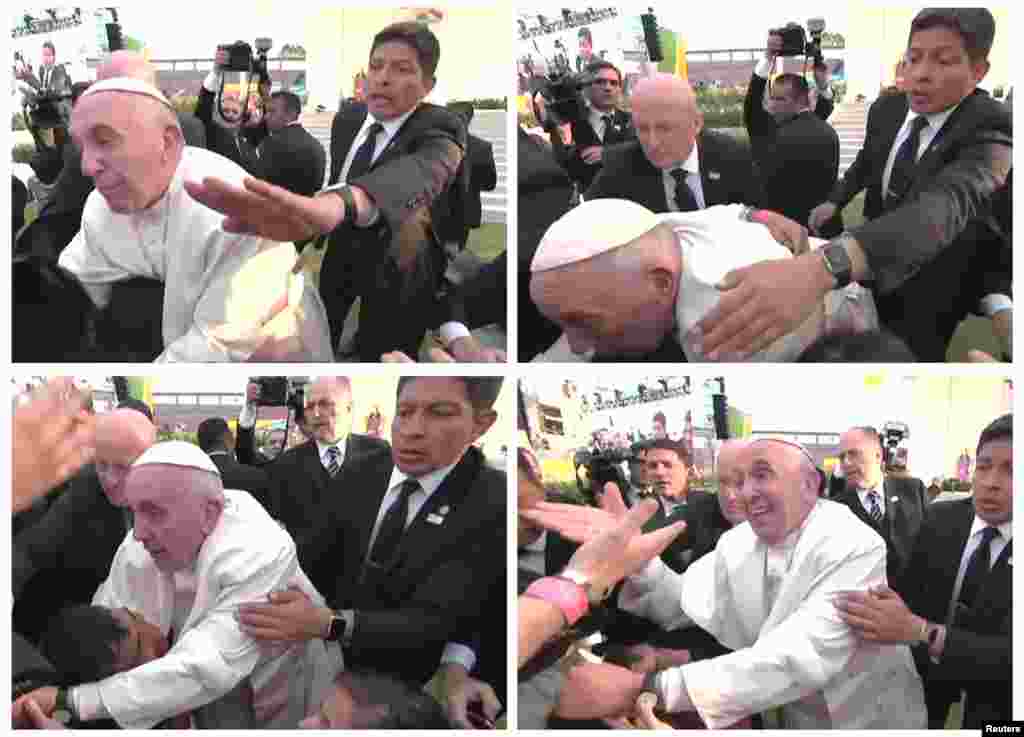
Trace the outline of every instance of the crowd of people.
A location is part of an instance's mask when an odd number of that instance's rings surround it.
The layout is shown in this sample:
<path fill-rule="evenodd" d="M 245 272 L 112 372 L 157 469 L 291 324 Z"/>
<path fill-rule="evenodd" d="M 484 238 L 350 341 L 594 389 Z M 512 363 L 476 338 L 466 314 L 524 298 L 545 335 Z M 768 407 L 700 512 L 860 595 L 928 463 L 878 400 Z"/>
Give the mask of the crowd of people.
<path fill-rule="evenodd" d="M 445 360 L 504 361 L 504 351 L 482 345 L 469 330 L 505 320 L 504 256 L 467 278 L 453 279 L 449 267 L 481 222 L 480 192 L 497 186 L 496 168 L 490 143 L 468 133 L 473 107 L 450 109 L 424 102 L 434 86 L 441 45 L 426 25 L 411 22 L 390 24 L 373 37 L 364 99 L 346 102 L 333 118 L 329 161 L 323 145 L 301 124 L 301 99 L 287 90 L 273 92 L 265 79 L 246 104 L 223 90 L 228 51 L 219 48 L 192 112 L 179 112 L 159 86 L 157 70 L 138 53 L 115 50 L 99 68 L 95 83 L 75 85 L 57 144 L 40 143 L 37 158 L 57 161 L 39 176 L 52 186 L 34 221 L 24 227 L 24 195 L 15 209 L 15 361 L 77 360 L 187 362 L 255 361 L 416 360 L 426 335 L 437 333 Z M 42 340 L 32 325 L 70 313 L 66 332 Z M 50 70 L 54 47 L 44 48 L 43 79 L 52 86 L 68 79 Z M 358 297 L 358 331 L 343 343 L 344 326 Z"/>
<path fill-rule="evenodd" d="M 547 501 L 543 475 L 533 451 L 521 447 L 518 464 L 519 628 L 519 727 L 524 728 L 633 728 L 942 729 L 952 719 L 968 730 L 1012 718 L 1012 414 L 993 420 L 978 436 L 972 497 L 947 501 L 930 501 L 921 480 L 887 470 L 885 440 L 873 427 L 853 427 L 840 435 L 839 457 L 846 484 L 830 491 L 824 473 L 804 446 L 789 440 L 763 438 L 723 441 L 715 463 L 716 494 L 692 488 L 692 459 L 685 444 L 663 437 L 644 444 L 640 464 L 627 481 L 605 483 L 596 506 Z"/>
<path fill-rule="evenodd" d="M 636 80 L 623 106 L 623 73 L 606 60 L 588 66 L 581 115 L 571 116 L 545 96 L 544 83 L 534 84 L 532 102 L 545 136 L 519 131 L 520 361 L 650 361 L 749 360 L 854 362 L 945 361 L 955 329 L 970 315 L 988 316 L 1000 347 L 998 360 L 1011 360 L 1012 127 L 1010 109 L 981 88 L 996 30 L 993 15 L 984 8 L 924 9 L 911 22 L 904 59 L 902 88 L 882 93 L 869 108 L 864 143 L 851 167 L 839 178 L 840 139 L 828 120 L 834 108 L 827 66 L 815 65 L 813 83 L 793 72 L 771 76 L 782 48 L 781 35 L 769 33 L 765 54 L 750 79 L 742 113 L 748 139 L 705 128 L 694 91 L 684 78 L 654 73 Z M 844 225 L 844 208 L 863 192 L 863 223 Z"/>
<path fill-rule="evenodd" d="M 150 407 L 128 399 L 116 409 L 95 415 L 86 397 L 68 382 L 50 381 L 15 408 L 13 556 L 13 721 L 22 727 L 199 728 L 469 728 L 498 720 L 506 700 L 505 473 L 488 462 L 475 444 L 499 419 L 493 407 L 503 380 L 499 377 L 400 377 L 389 440 L 352 433 L 352 385 L 344 375 L 309 382 L 297 423 L 307 440 L 258 465 L 254 441 L 259 385 L 249 385 L 235 436 L 222 416 L 202 421 L 195 443 L 159 439 Z"/>

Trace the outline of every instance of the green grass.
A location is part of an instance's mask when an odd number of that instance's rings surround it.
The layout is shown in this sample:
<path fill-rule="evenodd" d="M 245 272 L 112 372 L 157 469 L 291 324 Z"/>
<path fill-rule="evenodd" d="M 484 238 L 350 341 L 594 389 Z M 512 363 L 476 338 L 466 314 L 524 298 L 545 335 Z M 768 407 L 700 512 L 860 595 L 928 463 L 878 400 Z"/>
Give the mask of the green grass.
<path fill-rule="evenodd" d="M 506 237 L 507 229 L 505 223 L 485 223 L 479 228 L 472 231 L 466 248 L 473 253 L 484 262 L 493 261 L 506 247 Z"/>

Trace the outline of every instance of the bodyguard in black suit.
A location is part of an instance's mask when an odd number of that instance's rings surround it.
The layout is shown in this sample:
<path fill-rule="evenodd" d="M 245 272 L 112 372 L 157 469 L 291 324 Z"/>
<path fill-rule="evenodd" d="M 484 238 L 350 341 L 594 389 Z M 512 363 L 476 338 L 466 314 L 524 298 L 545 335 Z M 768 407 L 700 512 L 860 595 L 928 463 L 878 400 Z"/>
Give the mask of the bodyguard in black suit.
<path fill-rule="evenodd" d="M 836 182 L 839 164 L 839 139 L 834 129 L 810 109 L 810 87 L 802 75 L 782 74 L 773 81 L 770 96 L 764 104 L 768 106 L 768 110 L 761 104 L 766 81 L 755 74 L 752 79 L 744 106 L 744 116 L 758 168 L 758 174 L 764 194 L 760 204 L 763 208 L 780 213 L 806 227 L 811 210 L 820 200 L 821 192 L 832 190 Z M 820 229 L 822 235 L 829 238 L 842 232 L 841 215 L 837 215 Z M 755 137 L 754 131 L 759 129 L 765 131 Z"/>
<path fill-rule="evenodd" d="M 1000 234 L 992 203 L 1006 184 L 1011 165 L 1012 128 L 1005 107 L 975 88 L 988 71 L 987 57 L 994 34 L 994 19 L 983 7 L 923 10 L 912 23 L 905 67 L 905 93 L 879 97 L 869 113 L 865 143 L 857 158 L 826 202 L 811 212 L 809 226 L 817 228 L 864 188 L 868 189 L 864 211 L 869 221 L 848 231 L 821 248 L 786 262 L 762 262 L 744 270 L 731 290 L 725 291 L 718 308 L 698 325 L 704 334 L 703 347 L 708 354 L 755 351 L 802 322 L 826 293 L 851 281 L 872 282 L 882 324 L 903 339 L 920 360 L 943 361 L 946 343 L 962 313 L 956 297 L 961 291 L 964 266 L 985 263 L 992 255 L 991 233 Z M 805 289 L 780 289 L 779 284 L 805 284 Z M 928 120 L 927 131 L 913 120 Z M 755 313 L 764 318 L 752 325 Z M 1008 239 L 994 241 L 1007 247 Z"/>
<path fill-rule="evenodd" d="M 551 129 L 551 137 L 556 158 L 569 174 L 581 193 L 587 190 L 603 167 L 603 158 L 606 148 L 636 138 L 630 113 L 618 109 L 622 92 L 622 74 L 616 67 L 607 61 L 596 61 L 586 66 L 585 75 L 594 80 L 585 89 L 587 102 L 584 118 L 570 120 L 572 141 L 571 145 L 563 145 L 557 130 Z"/>
<path fill-rule="evenodd" d="M 272 516 L 281 522 L 299 543 L 318 526 L 318 521 L 333 507 L 345 508 L 350 480 L 348 474 L 359 459 L 373 453 L 387 450 L 388 443 L 368 436 L 352 434 L 352 394 L 349 378 L 342 376 L 316 377 L 306 388 L 303 421 L 309 441 L 279 455 L 275 460 L 262 466 L 268 477 L 269 491 L 265 505 Z M 246 445 L 245 457 L 250 459 L 251 435 L 256 419 L 256 394 L 251 383 L 247 389 L 247 402 L 239 418 L 239 446 Z M 307 573 L 321 592 L 320 583 L 307 568 Z"/>
<path fill-rule="evenodd" d="M 415 357 L 421 340 L 434 315 L 434 298 L 447 262 L 440 236 L 449 217 L 462 218 L 462 212 L 453 212 L 449 188 L 465 189 L 458 176 L 466 148 L 466 129 L 461 119 L 449 111 L 422 101 L 433 87 L 440 50 L 436 37 L 423 25 L 400 22 L 384 29 L 374 39 L 368 71 L 367 110 L 355 106 L 338 112 L 332 124 L 330 184 L 341 193 L 348 211 L 339 226 L 333 229 L 321 269 L 320 292 L 327 309 L 333 344 L 340 338 L 345 319 L 357 295 L 361 300 L 357 352 L 361 361 L 379 361 L 382 354 L 395 349 Z"/>
<path fill-rule="evenodd" d="M 263 468 L 239 463 L 235 457 L 235 439 L 228 424 L 222 417 L 207 418 L 197 427 L 197 441 L 200 448 L 208 454 L 220 473 L 224 488 L 247 491 L 258 500 L 270 513 L 271 503 L 269 495 L 269 480 L 266 472 Z"/>
<path fill-rule="evenodd" d="M 686 82 L 669 74 L 638 81 L 631 98 L 634 123 L 639 140 L 625 143 L 605 151 L 604 167 L 584 196 L 586 200 L 605 198 L 629 199 L 657 213 L 677 211 L 687 212 L 719 204 L 737 203 L 757 205 L 762 197 L 755 178 L 749 147 L 728 135 L 702 129 L 703 121 L 692 90 Z"/>
<path fill-rule="evenodd" d="M 872 427 L 856 427 L 840 435 L 840 458 L 846 483 L 845 489 L 831 498 L 835 501 L 847 505 L 857 517 L 881 535 L 887 545 L 887 578 L 890 586 L 898 589 L 908 563 L 915 540 L 926 518 L 929 507 L 928 497 L 921 479 L 888 477 L 883 474 L 884 452 L 879 434 Z"/>
<path fill-rule="evenodd" d="M 493 580 L 505 576 L 506 474 L 487 466 L 481 452 L 472 446 L 497 419 L 492 407 L 502 381 L 498 377 L 403 377 L 398 384 L 398 404 L 392 435 L 393 449 L 373 452 L 354 464 L 343 502 L 321 512 L 315 532 L 298 546 L 302 568 L 324 582 L 326 572 L 333 573 L 334 585 L 321 588 L 332 609 L 313 607 L 309 601 L 292 593 L 274 596 L 271 603 L 242 607 L 242 627 L 260 639 L 290 639 L 328 638 L 342 642 L 348 667 L 374 669 L 422 684 L 438 668 L 442 649 L 466 620 L 477 616 Z"/>
<path fill-rule="evenodd" d="M 918 643 L 913 653 L 924 682 L 930 728 L 943 728 L 950 705 L 959 701 L 961 692 L 966 692 L 963 729 L 979 729 L 986 722 L 1012 719 L 1012 415 L 1006 415 L 992 422 L 982 433 L 978 445 L 973 498 L 933 504 L 918 538 L 899 592 L 851 595 L 840 606 L 841 616 L 871 641 Z"/>
<path fill-rule="evenodd" d="M 281 187 L 296 194 L 311 196 L 323 187 L 326 168 L 326 153 L 322 144 L 300 124 L 301 101 L 293 92 L 279 91 L 270 95 L 265 116 L 260 125 L 245 130 L 245 136 L 252 147 L 242 146 L 243 167 L 254 176 Z"/>
<path fill-rule="evenodd" d="M 451 200 L 453 209 L 450 217 L 444 220 L 444 232 L 439 234 L 444 243 L 457 243 L 460 251 L 465 247 L 470 230 L 481 227 L 482 220 L 481 192 L 494 190 L 497 185 L 497 173 L 492 144 L 484 139 L 468 133 L 474 114 L 474 109 L 471 103 L 454 103 L 449 105 L 449 109 L 458 114 L 462 118 L 467 130 L 467 146 L 466 155 L 460 167 L 458 184 L 465 183 L 465 189 L 456 192 L 453 187 Z"/>
<path fill-rule="evenodd" d="M 846 205 L 860 190 L 867 189 L 863 213 L 869 222 L 851 231 L 866 253 L 874 276 L 874 289 L 881 322 L 902 338 L 921 361 L 942 361 L 956 325 L 970 312 L 982 313 L 979 290 L 990 289 L 1009 295 L 1007 213 L 999 212 L 1011 164 L 1012 124 L 1004 106 L 976 87 L 989 68 L 987 57 L 995 31 L 991 14 L 983 8 L 922 11 L 912 24 L 906 71 L 906 92 L 881 96 L 870 108 L 864 144 L 852 166 L 812 218 L 812 225 L 827 214 Z M 934 63 L 942 53 L 944 65 Z M 953 50 L 940 52 L 941 45 Z"/>

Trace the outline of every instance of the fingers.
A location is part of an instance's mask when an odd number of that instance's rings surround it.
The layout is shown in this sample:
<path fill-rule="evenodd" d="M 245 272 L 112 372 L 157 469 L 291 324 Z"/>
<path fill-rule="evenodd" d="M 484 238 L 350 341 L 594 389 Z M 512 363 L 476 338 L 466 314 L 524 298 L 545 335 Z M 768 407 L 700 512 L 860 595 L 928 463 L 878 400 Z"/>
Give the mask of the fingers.
<path fill-rule="evenodd" d="M 990 354 L 980 350 L 969 350 L 967 356 L 967 363 L 998 363 L 999 361 Z"/>
<path fill-rule="evenodd" d="M 604 493 L 600 501 L 601 508 L 618 518 L 627 512 L 627 508 L 625 505 L 617 485 L 613 482 L 607 482 L 604 487 Z"/>
<path fill-rule="evenodd" d="M 28 717 L 35 728 L 40 729 L 52 728 L 51 720 L 46 716 L 39 705 L 32 698 L 26 698 L 23 705 L 24 712 Z"/>
<path fill-rule="evenodd" d="M 497 718 L 501 711 L 502 707 L 501 703 L 492 687 L 486 683 L 478 682 L 479 686 L 476 695 L 486 716 L 493 721 Z"/>
<path fill-rule="evenodd" d="M 456 359 L 450 354 L 444 350 L 438 347 L 433 347 L 428 350 L 428 356 L 433 363 L 455 363 Z"/>
<path fill-rule="evenodd" d="M 386 353 L 381 356 L 381 362 L 386 363 L 414 363 L 414 361 L 404 353 L 400 351 L 394 351 L 392 352 Z"/>
<path fill-rule="evenodd" d="M 653 558 L 663 552 L 672 542 L 677 537 L 686 529 L 686 522 L 680 521 L 666 527 L 644 535 L 644 539 L 648 546 L 647 552 L 652 554 L 648 558 Z"/>
<path fill-rule="evenodd" d="M 649 692 L 643 692 L 637 699 L 635 705 L 636 716 L 635 717 L 639 727 L 645 729 L 671 729 L 668 725 L 664 723 L 655 716 L 654 711 L 657 701 L 657 697 L 653 694 Z"/>
<path fill-rule="evenodd" d="M 617 526 L 617 530 L 624 532 L 631 536 L 639 533 L 645 523 L 655 514 L 658 509 L 657 501 L 653 499 L 645 499 L 630 509 Z M 674 536 L 673 534 L 665 544 L 666 546 Z M 675 525 L 663 529 L 668 530 L 672 529 Z"/>

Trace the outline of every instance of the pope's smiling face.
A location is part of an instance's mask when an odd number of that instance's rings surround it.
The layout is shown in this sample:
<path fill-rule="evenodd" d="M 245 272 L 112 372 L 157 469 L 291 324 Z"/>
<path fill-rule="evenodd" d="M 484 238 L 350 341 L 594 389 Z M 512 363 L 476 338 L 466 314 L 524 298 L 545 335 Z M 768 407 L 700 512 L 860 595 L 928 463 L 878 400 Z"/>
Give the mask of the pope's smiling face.
<path fill-rule="evenodd" d="M 802 454 L 797 448 L 776 442 L 761 441 L 750 444 L 745 452 L 747 473 L 740 498 L 747 513 L 747 518 L 758 538 L 770 545 L 782 543 L 788 535 L 801 525 L 816 500 L 816 490 L 807 475 L 810 469 L 803 468 Z"/>

